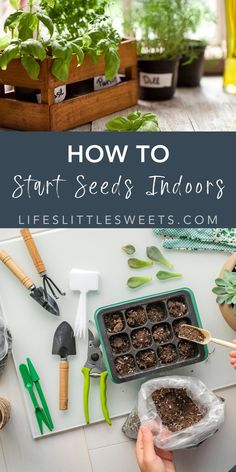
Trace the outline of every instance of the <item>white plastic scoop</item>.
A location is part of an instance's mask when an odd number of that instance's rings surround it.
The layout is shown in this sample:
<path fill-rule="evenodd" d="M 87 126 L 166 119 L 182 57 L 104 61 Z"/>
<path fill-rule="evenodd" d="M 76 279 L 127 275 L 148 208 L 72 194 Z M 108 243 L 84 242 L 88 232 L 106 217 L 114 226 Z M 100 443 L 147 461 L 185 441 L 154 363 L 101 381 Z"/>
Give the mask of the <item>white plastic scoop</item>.
<path fill-rule="evenodd" d="M 97 291 L 99 282 L 99 273 L 94 271 L 89 271 L 76 269 L 72 269 L 70 273 L 70 280 L 69 284 L 72 291 L 76 291 L 80 292 L 80 296 L 79 301 L 77 312 L 75 320 L 74 331 L 74 335 L 80 337 L 85 337 L 87 328 L 87 293 L 90 291 Z"/>
<path fill-rule="evenodd" d="M 207 330 L 189 325 L 185 324 L 181 325 L 180 331 L 178 335 L 179 338 L 183 339 L 203 345 L 205 345 L 211 342 L 227 347 L 232 348 L 236 351 L 236 344 L 226 341 L 215 338 L 212 337 L 211 333 Z M 181 328 L 185 328 L 183 327 L 191 328 L 191 330 L 201 332 L 204 337 L 204 339 L 200 341 L 201 340 L 195 340 L 183 335 L 181 335 Z"/>

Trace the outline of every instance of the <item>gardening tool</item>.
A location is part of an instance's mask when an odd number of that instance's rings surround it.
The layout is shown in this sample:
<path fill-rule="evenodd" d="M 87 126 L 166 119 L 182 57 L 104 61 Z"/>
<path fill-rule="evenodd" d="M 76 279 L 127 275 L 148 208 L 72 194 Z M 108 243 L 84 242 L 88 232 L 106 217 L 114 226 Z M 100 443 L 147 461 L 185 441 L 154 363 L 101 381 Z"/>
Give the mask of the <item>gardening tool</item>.
<path fill-rule="evenodd" d="M 89 424 L 89 400 L 90 382 L 90 378 L 100 378 L 100 401 L 104 418 L 107 424 L 111 425 L 111 421 L 109 416 L 109 412 L 107 406 L 107 400 L 106 396 L 107 388 L 106 382 L 108 374 L 103 360 L 102 353 L 100 347 L 100 341 L 93 322 L 89 320 L 88 335 L 88 349 L 87 360 L 82 369 L 82 372 L 84 376 L 84 391 L 83 395 L 84 413 L 86 424 Z"/>
<path fill-rule="evenodd" d="M 61 359 L 60 364 L 60 372 L 59 395 L 59 410 L 68 410 L 68 385 L 69 363 L 67 357 L 70 355 L 76 355 L 76 347 L 74 333 L 72 328 L 69 323 L 63 321 L 58 327 L 54 335 L 53 345 L 52 350 L 52 354 L 59 355 Z"/>
<path fill-rule="evenodd" d="M 40 383 L 40 378 L 30 358 L 27 358 L 27 362 L 29 373 L 34 384 L 41 402 L 44 411 L 46 415 L 51 428 L 51 430 L 55 428 L 54 427 L 50 412 Z"/>
<path fill-rule="evenodd" d="M 8 268 L 18 279 L 30 292 L 30 296 L 37 302 L 45 309 L 54 315 L 59 315 L 59 309 L 57 304 L 55 300 L 49 295 L 48 295 L 46 299 L 44 291 L 42 287 L 36 287 L 34 283 L 18 266 L 8 254 L 4 251 L 0 249 L 0 259 Z"/>
<path fill-rule="evenodd" d="M 35 392 L 34 388 L 35 382 L 31 376 L 30 371 L 26 364 L 20 364 L 19 369 L 20 373 L 26 389 L 27 389 L 34 407 L 36 419 L 38 424 L 41 435 L 43 434 L 43 425 L 44 423 L 51 432 L 53 429 L 53 425 L 51 419 L 49 421 L 49 417 L 48 417 L 44 407 L 44 402 L 42 402 L 41 398 L 45 398 L 43 396 L 39 397 L 42 403 L 42 407 L 39 405 Z M 38 388 L 36 386 L 37 390 L 38 392 Z"/>
<path fill-rule="evenodd" d="M 76 269 L 72 269 L 70 273 L 70 289 L 74 291 L 80 291 L 80 296 L 78 308 L 75 321 L 74 330 L 75 336 L 84 337 L 84 339 L 86 335 L 87 321 L 87 293 L 90 291 L 94 291 L 98 290 L 98 286 L 99 276 L 98 272 L 92 271 L 88 271 Z"/>
<path fill-rule="evenodd" d="M 194 342 L 198 344 L 205 345 L 210 343 L 211 342 L 227 347 L 232 348 L 235 350 L 236 350 L 236 344 L 226 341 L 214 338 L 213 338 L 211 334 L 208 330 L 192 326 L 191 325 L 191 329 L 193 329 L 203 334 L 204 338 L 202 341 L 196 340 L 192 340 L 191 338 L 191 342 Z M 187 340 L 190 340 L 190 338 L 183 336 L 179 333 L 179 338 Z M 180 326 L 182 327 L 180 328 L 186 327 L 190 328 L 190 325 L 184 324 Z"/>
<path fill-rule="evenodd" d="M 21 230 L 21 234 L 23 238 L 36 269 L 38 273 L 43 279 L 43 286 L 46 300 L 48 297 L 48 288 L 51 292 L 52 296 L 58 299 L 56 292 L 61 296 L 65 296 L 65 292 L 62 292 L 59 288 L 55 283 L 47 274 L 46 268 L 42 260 L 37 247 L 30 231 L 27 227 Z"/>

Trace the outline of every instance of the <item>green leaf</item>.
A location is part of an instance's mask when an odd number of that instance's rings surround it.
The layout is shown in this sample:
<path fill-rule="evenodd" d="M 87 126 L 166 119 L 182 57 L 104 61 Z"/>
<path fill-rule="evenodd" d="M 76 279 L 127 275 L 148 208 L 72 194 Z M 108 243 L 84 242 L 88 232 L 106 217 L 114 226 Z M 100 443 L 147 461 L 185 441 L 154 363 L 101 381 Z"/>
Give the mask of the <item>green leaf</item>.
<path fill-rule="evenodd" d="M 10 29 L 14 27 L 20 18 L 24 13 L 24 11 L 23 10 L 19 10 L 9 15 L 6 20 L 4 24 L 4 31 L 7 31 L 8 27 Z"/>
<path fill-rule="evenodd" d="M 3 52 L 0 57 L 0 66 L 2 70 L 6 70 L 9 63 L 10 62 L 14 59 L 19 57 L 19 46 L 16 44 L 12 44 L 14 45 L 9 45 Z"/>
<path fill-rule="evenodd" d="M 226 292 L 224 288 L 222 287 L 214 287 L 212 290 L 213 293 L 219 295 L 224 295 Z"/>
<path fill-rule="evenodd" d="M 105 76 L 106 80 L 111 80 L 115 77 L 118 72 L 120 65 L 120 58 L 118 53 L 116 49 L 110 48 L 109 50 L 105 52 Z"/>
<path fill-rule="evenodd" d="M 225 281 L 225 280 L 221 278 L 217 278 L 215 281 L 216 285 L 220 287 L 225 287 L 227 285 L 227 281 Z"/>
<path fill-rule="evenodd" d="M 180 273 L 164 271 L 159 271 L 158 273 L 157 271 L 156 277 L 160 280 L 166 280 L 172 278 L 177 278 L 182 277 L 182 274 Z"/>
<path fill-rule="evenodd" d="M 71 57 L 72 51 L 71 45 L 63 43 L 63 45 L 60 41 L 54 40 L 51 46 L 52 48 L 52 56 L 55 58 L 65 59 L 65 61 L 70 53 L 70 55 Z"/>
<path fill-rule="evenodd" d="M 130 288 L 134 289 L 142 286 L 152 281 L 152 278 L 148 277 L 132 277 L 128 279 L 127 284 Z"/>
<path fill-rule="evenodd" d="M 68 78 L 70 70 L 71 57 L 67 58 L 69 59 L 58 58 L 54 59 L 51 70 L 52 73 L 57 79 L 62 81 L 65 82 Z"/>
<path fill-rule="evenodd" d="M 33 33 L 37 27 L 38 25 L 38 20 L 35 14 L 33 13 L 24 13 L 21 17 L 19 21 L 19 25 L 18 29 L 19 33 L 18 32 L 19 38 L 23 41 L 24 41 L 33 37 Z"/>
<path fill-rule="evenodd" d="M 159 132 L 160 130 L 159 126 L 156 123 L 152 121 L 145 121 L 137 130 L 137 132 Z"/>
<path fill-rule="evenodd" d="M 129 244 L 129 245 L 122 246 L 122 249 L 126 254 L 131 255 L 135 253 L 135 248 L 134 246 Z"/>
<path fill-rule="evenodd" d="M 127 115 L 128 120 L 132 121 L 136 121 L 134 120 L 141 118 L 142 113 L 139 111 L 134 111 Z"/>
<path fill-rule="evenodd" d="M 135 258 L 129 258 L 128 260 L 128 264 L 130 268 L 135 269 L 141 269 L 147 267 L 149 267 L 153 265 L 153 262 L 149 261 L 142 260 Z"/>
<path fill-rule="evenodd" d="M 53 8 L 55 4 L 55 1 L 53 0 L 46 0 L 46 2 L 50 8 Z"/>
<path fill-rule="evenodd" d="M 37 80 L 40 72 L 40 66 L 36 60 L 33 57 L 29 56 L 23 56 L 21 59 L 21 63 L 31 79 L 33 80 Z"/>
<path fill-rule="evenodd" d="M 17 10 L 19 6 L 20 0 L 9 0 L 12 7 L 16 10 Z"/>
<path fill-rule="evenodd" d="M 225 297 L 225 303 L 230 304 L 234 303 L 232 301 L 234 297 L 233 295 L 229 295 Z"/>
<path fill-rule="evenodd" d="M 219 295 L 218 297 L 217 295 L 216 301 L 218 304 L 222 304 L 225 303 L 226 296 L 224 295 Z"/>
<path fill-rule="evenodd" d="M 170 268 L 174 265 L 173 264 L 165 258 L 159 249 L 155 246 L 151 246 L 146 248 L 146 253 L 148 258 L 155 262 Z"/>
<path fill-rule="evenodd" d="M 72 41 L 71 47 L 72 45 L 72 50 L 73 54 L 75 54 L 77 58 L 77 60 L 78 66 L 82 64 L 84 59 L 84 53 L 81 47 L 79 46 L 73 42 Z"/>
<path fill-rule="evenodd" d="M 128 118 L 122 116 L 118 116 L 110 120 L 106 123 L 106 128 L 110 131 L 128 131 L 130 130 L 132 125 L 128 119 Z"/>
<path fill-rule="evenodd" d="M 33 57 L 42 61 L 46 58 L 46 51 L 41 42 L 37 40 L 33 39 L 29 39 L 21 43 L 21 50 L 23 55 L 29 55 Z"/>
<path fill-rule="evenodd" d="M 11 36 L 7 34 L 1 37 L 0 38 L 0 51 L 2 51 L 8 47 L 10 45 L 11 41 Z"/>
<path fill-rule="evenodd" d="M 49 32 L 50 36 L 52 36 L 54 31 L 54 26 L 52 21 L 50 17 L 44 13 L 40 12 L 37 12 L 36 15 L 39 21 L 44 24 L 44 25 L 47 29 Z"/>
<path fill-rule="evenodd" d="M 228 270 L 224 270 L 223 278 L 227 281 L 234 282 L 236 281 L 236 273 Z"/>

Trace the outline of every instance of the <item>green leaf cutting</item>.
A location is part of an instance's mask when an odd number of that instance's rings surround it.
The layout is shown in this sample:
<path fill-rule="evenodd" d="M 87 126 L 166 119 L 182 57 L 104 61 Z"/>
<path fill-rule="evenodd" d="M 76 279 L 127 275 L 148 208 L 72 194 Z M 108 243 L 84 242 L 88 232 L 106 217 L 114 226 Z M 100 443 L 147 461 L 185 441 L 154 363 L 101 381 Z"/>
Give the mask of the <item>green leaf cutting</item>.
<path fill-rule="evenodd" d="M 153 262 L 151 261 L 147 261 L 135 258 L 129 258 L 128 260 L 128 264 L 130 268 L 135 269 L 140 269 L 152 266 L 153 264 Z"/>
<path fill-rule="evenodd" d="M 128 245 L 122 246 L 122 249 L 126 254 L 131 255 L 135 253 L 135 247 L 133 245 L 129 244 Z"/>
<path fill-rule="evenodd" d="M 172 268 L 173 264 L 168 260 L 164 257 L 160 250 L 155 246 L 150 246 L 146 248 L 146 253 L 148 258 L 155 262 L 165 266 L 169 268 Z"/>
<path fill-rule="evenodd" d="M 178 278 L 182 277 L 182 274 L 180 273 L 175 272 L 163 271 L 162 270 L 157 272 L 156 277 L 160 280 L 165 280 L 173 278 Z"/>
<path fill-rule="evenodd" d="M 152 281 L 152 278 L 150 277 L 141 277 L 135 276 L 137 277 L 132 277 L 128 279 L 127 284 L 130 288 L 134 289 L 142 286 Z"/>

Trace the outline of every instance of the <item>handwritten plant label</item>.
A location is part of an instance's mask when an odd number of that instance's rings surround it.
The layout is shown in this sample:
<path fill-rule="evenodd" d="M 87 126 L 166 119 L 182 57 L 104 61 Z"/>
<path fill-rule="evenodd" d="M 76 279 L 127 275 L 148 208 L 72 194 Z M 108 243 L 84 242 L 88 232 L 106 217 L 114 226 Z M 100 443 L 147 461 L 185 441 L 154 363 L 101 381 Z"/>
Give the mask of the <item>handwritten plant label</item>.
<path fill-rule="evenodd" d="M 54 89 L 54 103 L 59 103 L 65 100 L 66 96 L 66 85 L 62 85 L 57 87 Z M 41 93 L 37 94 L 37 100 L 40 105 L 41 103 Z"/>
<path fill-rule="evenodd" d="M 117 75 L 111 80 L 106 80 L 105 76 L 98 76 L 94 78 L 94 90 L 96 91 L 114 86 L 120 83 L 121 81 L 121 77 L 118 75 Z"/>
<path fill-rule="evenodd" d="M 139 76 L 140 78 L 140 85 L 141 87 L 150 88 L 158 88 L 171 87 L 172 83 L 173 74 L 171 73 L 160 74 L 156 73 L 150 73 L 140 72 Z"/>

